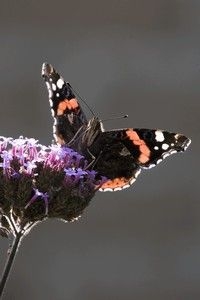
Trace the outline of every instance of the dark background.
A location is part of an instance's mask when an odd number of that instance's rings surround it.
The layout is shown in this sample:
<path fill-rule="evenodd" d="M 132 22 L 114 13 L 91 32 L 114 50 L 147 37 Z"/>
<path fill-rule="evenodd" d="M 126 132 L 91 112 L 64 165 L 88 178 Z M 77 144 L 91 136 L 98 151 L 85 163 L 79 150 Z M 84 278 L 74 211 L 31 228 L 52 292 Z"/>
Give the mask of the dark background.
<path fill-rule="evenodd" d="M 113 193 L 98 193 L 78 223 L 68 224 L 54 220 L 45 222 L 34 228 L 24 241 L 19 252 L 3 300 L 21 299 L 78 300 L 94 299 L 139 300 L 200 300 L 200 217 L 199 180 L 200 54 L 200 1 L 172 0 L 76 1 L 23 1 L 0 1 L 0 135 L 17 137 L 21 135 L 38 138 L 42 144 L 51 144 L 52 134 L 52 122 L 46 89 L 40 76 L 42 62 L 47 61 L 55 66 L 98 114 L 103 119 L 129 114 L 129 119 L 112 121 L 105 124 L 107 128 L 124 127 L 137 127 L 160 128 L 183 133 L 192 138 L 192 144 L 186 153 L 172 157 L 154 169 L 144 172 L 138 179 L 136 184 L 126 191 Z M 0 268 L 3 269 L 8 243 L 7 239 L 0 239 Z"/>

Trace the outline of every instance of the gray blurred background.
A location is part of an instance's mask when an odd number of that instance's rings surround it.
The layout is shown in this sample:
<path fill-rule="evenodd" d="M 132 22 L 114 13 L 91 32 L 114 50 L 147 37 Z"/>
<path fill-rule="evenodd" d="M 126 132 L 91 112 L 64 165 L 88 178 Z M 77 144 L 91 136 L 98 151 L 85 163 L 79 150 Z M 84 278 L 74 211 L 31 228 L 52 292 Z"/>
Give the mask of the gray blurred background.
<path fill-rule="evenodd" d="M 0 0 L 0 8 L 0 135 L 17 137 L 21 135 L 38 138 L 42 144 L 50 144 L 52 139 L 52 122 L 46 89 L 40 76 L 42 62 L 46 61 L 53 64 L 81 95 L 102 119 L 109 118 L 129 113 L 129 119 L 112 121 L 105 124 L 107 128 L 134 127 L 162 128 L 183 133 L 192 138 L 192 145 L 185 154 L 173 156 L 157 167 L 140 175 L 135 185 L 126 191 L 113 193 L 98 193 L 78 223 L 66 224 L 55 220 L 46 222 L 34 228 L 24 241 L 19 252 L 3 300 L 21 299 L 37 300 L 89 300 L 113 299 L 120 300 L 195 300 L 200 299 L 200 218 L 199 175 L 200 59 L 200 0 L 123 0 L 98 1 L 94 0 L 60 1 L 4 1 Z M 3 269 L 8 243 L 7 239 L 0 239 L 0 269 Z"/>

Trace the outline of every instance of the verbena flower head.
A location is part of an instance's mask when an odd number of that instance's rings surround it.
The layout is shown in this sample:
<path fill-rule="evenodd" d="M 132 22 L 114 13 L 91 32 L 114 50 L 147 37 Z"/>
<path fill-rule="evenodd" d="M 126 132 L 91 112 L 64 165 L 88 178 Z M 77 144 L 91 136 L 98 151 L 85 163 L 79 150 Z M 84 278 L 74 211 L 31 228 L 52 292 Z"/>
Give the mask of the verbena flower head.
<path fill-rule="evenodd" d="M 0 137 L 0 202 L 1 224 L 1 234 L 6 236 L 10 233 L 14 233 L 14 228 L 20 231 L 26 228 L 36 222 L 48 218 L 58 218 L 67 221 L 72 221 L 79 217 L 94 195 L 104 181 L 104 178 L 97 174 L 95 171 L 86 169 L 87 163 L 83 156 L 79 154 L 70 148 L 54 145 L 47 147 L 40 144 L 33 138 L 30 139 L 21 137 L 16 139 Z"/>

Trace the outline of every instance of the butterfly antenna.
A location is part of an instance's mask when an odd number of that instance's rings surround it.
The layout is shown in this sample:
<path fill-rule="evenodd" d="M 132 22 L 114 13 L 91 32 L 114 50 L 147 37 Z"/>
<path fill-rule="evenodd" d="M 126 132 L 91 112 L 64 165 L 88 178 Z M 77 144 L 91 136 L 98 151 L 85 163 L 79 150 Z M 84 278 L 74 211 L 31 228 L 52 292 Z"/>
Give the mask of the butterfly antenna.
<path fill-rule="evenodd" d="M 85 105 L 89 110 L 94 117 L 96 116 L 96 115 L 89 105 L 87 103 L 80 95 L 77 91 L 78 90 L 76 90 L 68 83 L 70 86 L 70 87 L 72 90 L 78 97 Z"/>
<path fill-rule="evenodd" d="M 128 117 L 127 113 L 126 115 L 122 116 L 115 117 L 101 120 L 103 122 L 111 121 L 119 119 L 129 118 Z"/>

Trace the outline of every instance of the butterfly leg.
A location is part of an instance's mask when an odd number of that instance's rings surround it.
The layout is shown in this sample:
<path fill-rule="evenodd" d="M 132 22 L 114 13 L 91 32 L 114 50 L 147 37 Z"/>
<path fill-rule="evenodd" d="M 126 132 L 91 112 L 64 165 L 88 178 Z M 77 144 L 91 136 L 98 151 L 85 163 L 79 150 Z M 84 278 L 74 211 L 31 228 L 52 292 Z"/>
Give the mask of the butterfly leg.
<path fill-rule="evenodd" d="M 88 154 L 91 156 L 92 161 L 87 165 L 85 169 L 87 170 L 88 169 L 91 167 L 93 168 L 98 161 L 101 155 L 102 151 L 100 152 L 97 158 L 91 153 L 89 149 L 87 149 Z"/>
<path fill-rule="evenodd" d="M 82 130 L 82 127 L 80 127 L 74 136 L 67 144 L 68 147 L 73 147 L 70 145 L 72 145 L 78 141 L 82 136 L 82 134 L 80 134 Z"/>

